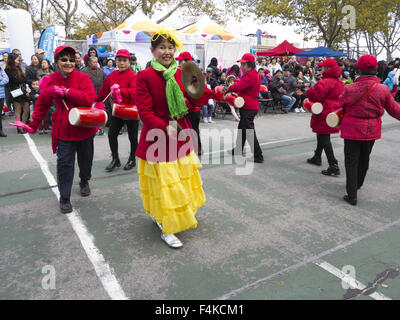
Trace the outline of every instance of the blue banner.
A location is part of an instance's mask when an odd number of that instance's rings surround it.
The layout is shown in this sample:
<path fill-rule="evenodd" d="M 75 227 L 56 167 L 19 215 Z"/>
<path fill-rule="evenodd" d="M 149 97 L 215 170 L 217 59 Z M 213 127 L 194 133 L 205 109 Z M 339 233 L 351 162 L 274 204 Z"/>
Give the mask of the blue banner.
<path fill-rule="evenodd" d="M 44 58 L 49 60 L 51 64 L 52 62 L 53 64 L 53 56 L 55 48 L 54 47 L 55 39 L 54 41 L 55 33 L 55 28 L 54 26 L 50 26 L 45 29 L 42 33 L 39 41 L 39 45 L 38 48 L 44 50 Z"/>

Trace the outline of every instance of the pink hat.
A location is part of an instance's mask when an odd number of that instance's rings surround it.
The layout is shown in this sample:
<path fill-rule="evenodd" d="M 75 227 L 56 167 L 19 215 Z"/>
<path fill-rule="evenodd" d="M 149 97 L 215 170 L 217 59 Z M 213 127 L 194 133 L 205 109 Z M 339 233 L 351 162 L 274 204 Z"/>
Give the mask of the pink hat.
<path fill-rule="evenodd" d="M 117 51 L 116 56 L 117 57 L 123 57 L 130 58 L 130 54 L 128 50 L 124 49 L 121 49 Z"/>
<path fill-rule="evenodd" d="M 243 55 L 241 59 L 236 62 L 246 62 L 250 61 L 251 62 L 255 62 L 255 58 L 253 54 L 249 53 L 247 53 Z"/>

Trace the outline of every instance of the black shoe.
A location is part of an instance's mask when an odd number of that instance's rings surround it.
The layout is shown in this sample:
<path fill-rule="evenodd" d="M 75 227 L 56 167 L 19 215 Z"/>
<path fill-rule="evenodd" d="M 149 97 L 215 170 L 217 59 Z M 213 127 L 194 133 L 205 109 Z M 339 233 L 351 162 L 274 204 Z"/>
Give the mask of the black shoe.
<path fill-rule="evenodd" d="M 320 172 L 324 175 L 331 176 L 339 176 L 340 174 L 340 170 L 337 164 L 332 164 L 331 166 L 330 164 L 327 170 L 323 170 Z"/>
<path fill-rule="evenodd" d="M 343 198 L 345 201 L 354 206 L 357 205 L 357 199 L 349 198 L 348 194 L 347 196 L 346 194 Z"/>
<path fill-rule="evenodd" d="M 83 197 L 89 196 L 91 193 L 91 192 L 88 181 L 81 181 L 80 184 L 80 195 Z"/>
<path fill-rule="evenodd" d="M 264 163 L 264 158 L 262 157 L 260 158 L 254 158 L 253 162 L 256 163 Z"/>
<path fill-rule="evenodd" d="M 128 160 L 128 161 L 124 167 L 123 169 L 126 170 L 131 170 L 132 168 L 136 166 L 136 161 L 135 157 L 130 157 Z"/>
<path fill-rule="evenodd" d="M 7 137 L 7 136 L 1 129 L 0 132 L 0 137 Z"/>
<path fill-rule="evenodd" d="M 109 165 L 106 167 L 106 171 L 110 172 L 114 170 L 116 167 L 120 167 L 121 165 L 120 161 L 118 156 L 114 157 L 113 155 L 113 158 Z"/>
<path fill-rule="evenodd" d="M 65 214 L 68 213 L 72 212 L 72 206 L 70 202 L 70 199 L 65 199 L 61 197 L 60 198 L 60 209 L 61 213 Z"/>
<path fill-rule="evenodd" d="M 322 163 L 321 158 L 322 157 L 318 157 L 315 155 L 311 158 L 307 159 L 307 161 L 309 164 L 318 165 L 316 166 L 321 166 Z"/>

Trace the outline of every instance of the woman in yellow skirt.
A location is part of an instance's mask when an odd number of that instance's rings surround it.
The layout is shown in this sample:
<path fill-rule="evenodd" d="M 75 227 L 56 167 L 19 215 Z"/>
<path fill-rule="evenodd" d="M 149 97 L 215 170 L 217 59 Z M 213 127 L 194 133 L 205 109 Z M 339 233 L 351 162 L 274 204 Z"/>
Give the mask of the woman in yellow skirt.
<path fill-rule="evenodd" d="M 177 248 L 182 247 L 182 243 L 174 234 L 197 226 L 196 212 L 205 202 L 205 196 L 202 187 L 202 181 L 198 171 L 201 164 L 193 149 L 193 131 L 186 116 L 188 112 L 185 100 L 185 95 L 190 102 L 190 97 L 187 96 L 181 81 L 181 73 L 174 57 L 177 48 L 182 50 L 183 46 L 175 36 L 168 30 L 161 29 L 152 37 L 151 50 L 153 57 L 150 67 L 138 73 L 136 81 L 136 103 L 143 126 L 136 155 L 139 159 L 138 168 L 139 181 L 144 209 L 163 231 L 161 237 L 170 247 Z"/>

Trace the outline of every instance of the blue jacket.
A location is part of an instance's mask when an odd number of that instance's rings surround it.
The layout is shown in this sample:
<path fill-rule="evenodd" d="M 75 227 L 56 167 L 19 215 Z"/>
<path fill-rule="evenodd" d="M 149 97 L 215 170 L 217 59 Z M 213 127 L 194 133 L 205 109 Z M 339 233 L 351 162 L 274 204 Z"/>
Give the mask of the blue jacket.
<path fill-rule="evenodd" d="M 112 72 L 117 69 L 115 68 L 117 67 L 111 67 L 111 68 L 107 66 L 104 66 L 103 69 L 104 73 L 106 77 Z"/>
<path fill-rule="evenodd" d="M 388 77 L 386 79 L 383 83 L 383 84 L 387 85 L 391 93 L 395 84 L 394 81 L 394 77 L 395 73 L 396 72 L 392 71 L 388 73 Z"/>
<path fill-rule="evenodd" d="M 9 80 L 8 76 L 5 71 L 1 68 L 0 69 L 0 99 L 3 98 L 5 98 L 5 86 L 8 84 Z"/>

